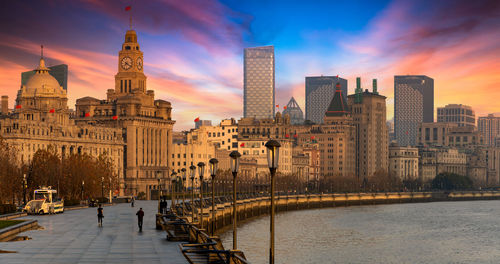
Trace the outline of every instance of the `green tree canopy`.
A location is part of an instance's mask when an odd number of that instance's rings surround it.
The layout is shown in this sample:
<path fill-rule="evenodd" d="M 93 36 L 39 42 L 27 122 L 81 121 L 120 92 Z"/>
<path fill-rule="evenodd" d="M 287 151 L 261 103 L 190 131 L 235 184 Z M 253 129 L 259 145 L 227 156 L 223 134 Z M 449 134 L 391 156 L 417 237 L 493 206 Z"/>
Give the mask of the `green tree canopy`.
<path fill-rule="evenodd" d="M 447 190 L 463 190 L 472 189 L 473 185 L 472 181 L 469 177 L 460 175 L 453 173 L 441 173 L 436 176 L 432 182 L 432 188 L 434 189 Z"/>

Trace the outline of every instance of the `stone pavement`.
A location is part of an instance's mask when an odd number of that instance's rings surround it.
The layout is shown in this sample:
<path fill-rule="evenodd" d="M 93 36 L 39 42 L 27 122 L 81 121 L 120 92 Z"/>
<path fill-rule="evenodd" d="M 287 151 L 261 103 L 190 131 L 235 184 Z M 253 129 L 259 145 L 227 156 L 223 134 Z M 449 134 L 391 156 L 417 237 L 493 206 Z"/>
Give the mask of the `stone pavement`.
<path fill-rule="evenodd" d="M 12 242 L 0 242 L 0 250 L 15 251 L 19 253 L 12 253 L 0 254 L 0 263 L 93 263 L 188 263 L 178 248 L 179 242 L 172 242 L 166 241 L 166 232 L 155 230 L 155 214 L 157 210 L 157 201 L 136 201 L 134 208 L 127 204 L 120 204 L 104 207 L 103 227 L 97 227 L 97 208 L 91 208 L 69 211 L 56 215 L 28 216 L 18 219 L 36 219 L 44 229 L 24 232 L 18 235 L 31 237 L 31 240 Z M 136 212 L 141 206 L 145 212 L 143 232 L 138 232 Z"/>

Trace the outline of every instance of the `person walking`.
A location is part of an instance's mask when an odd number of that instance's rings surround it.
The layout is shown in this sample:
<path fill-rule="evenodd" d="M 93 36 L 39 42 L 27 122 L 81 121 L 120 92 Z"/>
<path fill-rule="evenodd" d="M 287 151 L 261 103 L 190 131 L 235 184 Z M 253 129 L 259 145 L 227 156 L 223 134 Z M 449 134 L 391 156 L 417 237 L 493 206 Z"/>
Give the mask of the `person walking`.
<path fill-rule="evenodd" d="M 104 217 L 103 212 L 103 207 L 102 209 L 101 204 L 99 204 L 99 206 L 97 210 L 98 214 L 97 213 L 98 219 L 98 225 L 102 227 L 102 218 Z"/>
<path fill-rule="evenodd" d="M 132 197 L 131 202 L 131 207 L 134 207 L 134 203 L 135 201 L 134 197 Z"/>
<path fill-rule="evenodd" d="M 144 215 L 144 212 L 141 207 L 140 209 L 136 214 L 138 218 L 138 223 L 139 231 L 142 232 L 143 219 Z"/>

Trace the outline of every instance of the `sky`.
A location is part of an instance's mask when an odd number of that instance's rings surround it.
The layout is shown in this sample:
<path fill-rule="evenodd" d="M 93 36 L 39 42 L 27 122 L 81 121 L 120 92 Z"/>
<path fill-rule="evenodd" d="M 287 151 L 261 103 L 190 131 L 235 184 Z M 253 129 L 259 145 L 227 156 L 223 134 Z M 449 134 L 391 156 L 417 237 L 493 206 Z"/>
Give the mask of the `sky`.
<path fill-rule="evenodd" d="M 283 107 L 293 96 L 305 112 L 305 89 L 304 81 L 306 76 L 335 75 L 348 79 L 348 93 L 354 93 L 355 77 L 361 77 L 363 89 L 371 89 L 371 80 L 377 77 L 379 92 L 387 97 L 387 119 L 393 118 L 394 98 L 394 76 L 407 74 L 426 75 L 434 79 L 435 108 L 449 104 L 464 104 L 472 106 L 478 116 L 500 111 L 500 1 L 460 0 L 426 1 L 320 1 L 164 0 L 135 1 L 131 0 L 77 0 L 73 1 L 51 0 L 47 1 L 0 1 L 0 95 L 8 95 L 11 109 L 20 85 L 21 72 L 37 68 L 40 52 L 40 44 L 44 44 L 44 56 L 48 66 L 64 63 L 69 66 L 68 89 L 68 106 L 73 109 L 76 99 L 86 96 L 105 99 L 107 89 L 114 89 L 114 76 L 118 70 L 118 53 L 129 25 L 129 14 L 133 16 L 133 28 L 138 32 L 138 40 L 144 55 L 144 71 L 147 76 L 147 88 L 154 90 L 156 98 L 171 101 L 173 109 L 174 130 L 179 131 L 194 127 L 194 119 L 212 120 L 214 125 L 226 118 L 241 118 L 243 110 L 243 49 L 249 47 L 275 45 L 276 103 Z M 125 12 L 125 6 L 133 6 L 131 11 Z"/>

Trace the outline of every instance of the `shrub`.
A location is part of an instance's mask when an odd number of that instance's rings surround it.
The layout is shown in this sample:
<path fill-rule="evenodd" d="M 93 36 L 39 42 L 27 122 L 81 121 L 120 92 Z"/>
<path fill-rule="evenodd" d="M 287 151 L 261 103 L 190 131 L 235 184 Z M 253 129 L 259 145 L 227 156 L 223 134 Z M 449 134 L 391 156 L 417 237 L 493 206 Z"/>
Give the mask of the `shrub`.
<path fill-rule="evenodd" d="M 7 214 L 16 212 L 16 206 L 12 204 L 0 204 L 0 214 Z"/>
<path fill-rule="evenodd" d="M 80 204 L 80 200 L 78 199 L 65 199 L 64 202 L 64 206 L 69 206 L 78 205 Z"/>
<path fill-rule="evenodd" d="M 139 192 L 137 196 L 137 200 L 144 200 L 146 199 L 146 195 L 145 192 Z"/>

